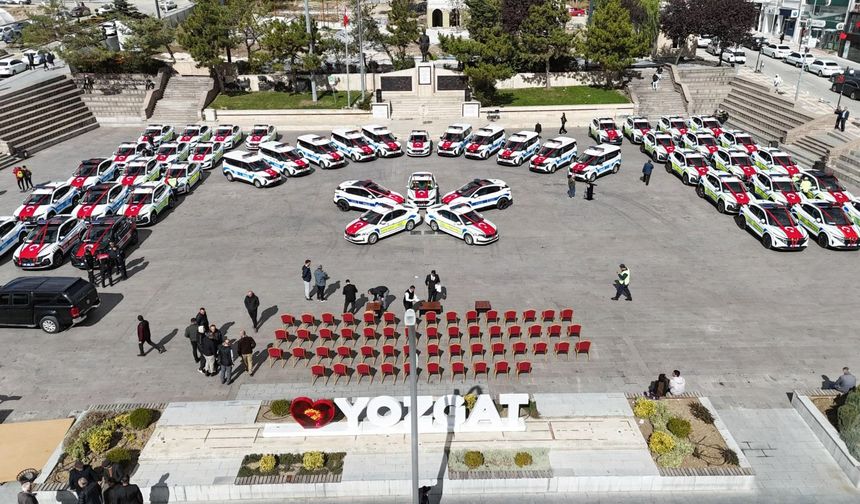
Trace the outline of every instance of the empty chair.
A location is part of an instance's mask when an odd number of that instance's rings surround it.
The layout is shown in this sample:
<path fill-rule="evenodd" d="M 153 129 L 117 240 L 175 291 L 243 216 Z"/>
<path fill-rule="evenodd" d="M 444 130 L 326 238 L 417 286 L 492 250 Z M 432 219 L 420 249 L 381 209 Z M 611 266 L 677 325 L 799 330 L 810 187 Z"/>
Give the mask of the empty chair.
<path fill-rule="evenodd" d="M 408 378 L 409 380 L 410 371 L 411 367 L 409 362 L 404 362 L 403 366 L 403 370 L 404 384 Z M 420 368 L 416 371 L 420 373 Z"/>
<path fill-rule="evenodd" d="M 522 341 L 517 341 L 512 344 L 512 351 L 515 358 L 518 355 L 525 355 L 527 351 L 527 344 Z"/>
<path fill-rule="evenodd" d="M 387 326 L 395 326 L 396 324 L 396 318 L 394 313 L 392 312 L 384 312 L 383 315 L 383 323 Z"/>
<path fill-rule="evenodd" d="M 357 324 L 354 314 L 349 312 L 347 312 L 342 314 L 341 321 L 344 326 L 349 326 L 354 328 Z"/>
<path fill-rule="evenodd" d="M 428 361 L 426 365 L 427 381 L 429 384 L 430 378 L 434 375 L 438 375 L 441 382 L 442 369 L 440 363 L 436 362 Z"/>
<path fill-rule="evenodd" d="M 461 374 L 463 378 L 463 382 L 465 382 L 466 374 L 466 368 L 465 364 L 461 361 L 453 361 L 450 366 L 451 376 L 451 381 L 453 384 L 454 378 L 457 374 Z"/>
<path fill-rule="evenodd" d="M 485 315 L 487 324 L 495 324 L 499 322 L 499 314 L 497 310 L 488 310 Z"/>
<path fill-rule="evenodd" d="M 325 312 L 321 314 L 321 324 L 324 324 L 327 328 L 333 329 L 337 324 L 334 314 L 329 312 Z"/>
<path fill-rule="evenodd" d="M 508 362 L 504 360 L 494 362 L 494 377 L 498 378 L 497 377 L 500 372 L 508 376 L 510 371 L 510 366 Z"/>
<path fill-rule="evenodd" d="M 481 338 L 481 331 L 479 326 L 477 325 L 469 325 L 467 331 L 468 329 L 468 335 L 470 339 L 473 338 Z"/>
<path fill-rule="evenodd" d="M 524 324 L 531 322 L 535 322 L 537 319 L 537 311 L 534 309 L 528 309 L 523 311 L 522 322 Z"/>
<path fill-rule="evenodd" d="M 319 359 L 318 363 L 321 363 L 323 358 L 328 359 L 332 358 L 334 354 L 333 350 L 329 347 L 325 346 L 317 346 L 314 353 Z"/>
<path fill-rule="evenodd" d="M 560 337 L 561 335 L 562 328 L 560 324 L 553 324 L 549 326 L 548 331 L 547 333 L 549 338 L 556 337 Z"/>
<path fill-rule="evenodd" d="M 323 365 L 319 364 L 316 364 L 311 366 L 312 381 L 312 385 L 316 383 L 317 379 L 321 377 L 326 378 L 326 385 L 328 380 L 328 372 L 327 368 Z"/>
<path fill-rule="evenodd" d="M 572 322 L 574 315 L 574 309 L 570 308 L 565 308 L 560 311 L 560 321 L 563 322 Z"/>
<path fill-rule="evenodd" d="M 427 357 L 437 357 L 437 358 L 441 356 L 441 350 L 438 344 L 434 343 L 428 343 L 427 346 Z"/>
<path fill-rule="evenodd" d="M 353 329 L 349 327 L 342 327 L 340 331 L 340 335 L 343 340 L 348 342 L 349 341 L 355 341 L 355 333 Z"/>
<path fill-rule="evenodd" d="M 470 355 L 472 360 L 474 360 L 475 356 L 478 355 L 483 358 L 484 352 L 484 344 L 477 342 L 479 343 L 470 343 Z"/>
<path fill-rule="evenodd" d="M 336 353 L 341 360 L 342 363 L 344 359 L 348 358 L 352 361 L 354 359 L 354 355 L 352 349 L 345 345 L 341 345 L 336 348 Z"/>
<path fill-rule="evenodd" d="M 533 324 L 528 327 L 528 336 L 531 338 L 535 337 L 539 339 L 542 335 L 542 326 L 539 324 Z"/>
<path fill-rule="evenodd" d="M 365 343 L 369 342 L 371 340 L 375 340 L 377 336 L 375 329 L 372 327 L 364 327 L 363 332 L 363 336 L 365 339 Z"/>
<path fill-rule="evenodd" d="M 387 326 L 383 328 L 383 337 L 386 339 L 396 339 L 397 337 L 394 326 Z"/>
<path fill-rule="evenodd" d="M 555 321 L 555 310 L 551 309 L 547 309 L 542 311 L 541 316 L 541 321 L 544 323 L 549 322 L 551 323 Z"/>
<path fill-rule="evenodd" d="M 512 325 L 508 327 L 508 337 L 509 339 L 521 337 L 522 333 L 521 328 L 519 325 Z"/>
<path fill-rule="evenodd" d="M 489 335 L 490 339 L 497 338 L 501 338 L 503 334 L 502 332 L 502 328 L 501 326 L 496 324 L 497 325 L 491 325 L 489 328 Z"/>
<path fill-rule="evenodd" d="M 410 353 L 410 346 L 407 344 L 403 346 L 402 353 L 404 360 L 404 362 L 409 357 Z"/>
<path fill-rule="evenodd" d="M 501 342 L 491 343 L 491 353 L 494 360 L 497 355 L 504 357 L 506 356 L 506 348 L 504 343 Z"/>
<path fill-rule="evenodd" d="M 392 357 L 396 360 L 397 355 L 396 351 L 396 347 L 392 344 L 384 344 L 382 347 L 382 351 L 383 361 L 384 363 L 387 358 Z"/>
<path fill-rule="evenodd" d="M 574 324 L 567 327 L 567 333 L 568 337 L 574 337 L 581 338 L 581 325 L 578 324 Z"/>
<path fill-rule="evenodd" d="M 472 363 L 473 376 L 476 378 L 479 373 L 489 375 L 489 368 L 488 364 L 484 361 L 476 361 Z"/>
<path fill-rule="evenodd" d="M 434 326 L 438 326 L 438 319 L 437 312 L 429 311 L 424 314 L 424 321 L 425 327 Z"/>
<path fill-rule="evenodd" d="M 322 340 L 326 341 L 330 341 L 334 339 L 334 335 L 333 331 L 329 328 L 327 327 L 323 327 L 325 328 L 320 328 L 318 331 L 318 337 Z"/>
<path fill-rule="evenodd" d="M 365 311 L 362 318 L 363 322 L 367 326 L 371 326 L 376 327 L 377 322 L 376 321 L 376 316 L 375 312 L 371 311 Z"/>
<path fill-rule="evenodd" d="M 479 316 L 477 311 L 473 310 L 468 310 L 465 315 L 467 325 L 468 324 L 478 324 L 479 322 Z"/>
<path fill-rule="evenodd" d="M 548 343 L 543 341 L 539 341 L 534 344 L 532 350 L 533 355 L 537 356 L 538 355 L 544 355 L 546 360 L 548 353 Z"/>
<path fill-rule="evenodd" d="M 439 339 L 440 337 L 437 326 L 430 326 L 425 328 L 425 336 L 429 339 Z"/>
<path fill-rule="evenodd" d="M 309 360 L 309 355 L 306 350 L 302 347 L 295 347 L 291 349 L 292 358 L 294 359 L 294 368 L 297 364 L 300 360 L 306 359 L 304 360 Z"/>
<path fill-rule="evenodd" d="M 566 341 L 559 341 L 554 344 L 554 352 L 557 357 L 562 354 L 566 356 L 566 360 L 569 360 L 570 342 Z"/>
<path fill-rule="evenodd" d="M 313 314 L 309 313 L 303 313 L 300 317 L 301 321 L 301 325 L 305 326 L 305 328 L 316 325 L 316 320 Z"/>
<path fill-rule="evenodd" d="M 448 337 L 451 338 L 460 338 L 461 334 L 460 330 L 458 326 L 449 326 L 447 329 Z"/>
<path fill-rule="evenodd" d="M 504 312 L 504 323 L 507 324 L 516 324 L 518 321 L 518 316 L 516 311 L 512 310 L 509 310 Z"/>
<path fill-rule="evenodd" d="M 385 378 L 391 375 L 396 383 L 396 371 L 395 367 L 393 363 L 383 362 L 380 367 L 380 371 L 382 375 L 382 378 L 381 382 L 384 383 Z"/>
<path fill-rule="evenodd" d="M 347 365 L 342 363 L 335 363 L 332 367 L 332 374 L 336 377 L 334 385 L 336 385 L 341 377 L 346 376 L 348 380 L 347 384 L 349 384 L 350 379 L 349 374 L 349 369 Z"/>
<path fill-rule="evenodd" d="M 366 361 L 367 358 L 372 358 L 375 365 L 375 361 L 377 356 L 376 350 L 373 347 L 368 345 L 360 346 L 359 354 L 361 355 L 363 361 Z"/>
<path fill-rule="evenodd" d="M 530 374 L 532 369 L 532 364 L 528 361 L 521 361 L 516 363 L 516 374 L 518 381 L 521 374 Z"/>
<path fill-rule="evenodd" d="M 587 360 L 590 360 L 590 351 L 591 341 L 587 340 L 582 340 L 575 343 L 574 348 L 575 357 L 578 359 L 579 354 L 583 353 L 587 356 Z"/>
<path fill-rule="evenodd" d="M 284 358 L 283 349 L 276 347 L 270 347 L 266 349 L 268 354 L 268 359 L 270 363 L 270 367 L 272 367 L 275 361 L 280 360 L 282 361 L 282 367 L 286 365 L 286 361 Z"/>
<path fill-rule="evenodd" d="M 445 313 L 445 317 L 446 323 L 449 327 L 452 324 L 458 324 L 459 322 L 459 317 L 457 313 L 457 312 L 450 311 Z"/>
<path fill-rule="evenodd" d="M 449 363 L 453 357 L 458 357 L 462 356 L 463 352 L 462 345 L 458 343 L 449 344 L 448 350 L 449 358 Z"/>
<path fill-rule="evenodd" d="M 306 342 L 311 342 L 312 338 L 311 332 L 305 328 L 301 328 L 296 331 L 296 338 L 299 342 L 299 345 L 303 345 Z"/>
<path fill-rule="evenodd" d="M 373 371 L 370 365 L 365 363 L 361 363 L 356 366 L 355 371 L 357 375 L 358 373 L 359 379 L 359 384 L 361 381 L 365 376 L 370 376 L 371 385 L 373 382 Z"/>
<path fill-rule="evenodd" d="M 283 342 L 289 342 L 289 335 L 286 329 L 276 329 L 274 335 L 274 337 L 279 348 Z"/>
<path fill-rule="evenodd" d="M 289 314 L 282 314 L 280 317 L 284 329 L 286 329 L 290 327 L 295 325 L 295 318 L 293 315 Z"/>

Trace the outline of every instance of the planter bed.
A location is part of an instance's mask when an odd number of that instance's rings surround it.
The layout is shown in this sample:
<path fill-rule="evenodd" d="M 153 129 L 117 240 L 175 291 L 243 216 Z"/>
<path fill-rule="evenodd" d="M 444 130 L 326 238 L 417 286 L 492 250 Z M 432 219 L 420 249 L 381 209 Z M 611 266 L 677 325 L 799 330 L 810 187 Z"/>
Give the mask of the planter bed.
<path fill-rule="evenodd" d="M 473 450 L 455 450 L 451 452 L 448 459 L 449 479 L 457 480 L 478 479 L 514 479 L 537 478 L 551 478 L 553 474 L 550 464 L 547 448 L 523 448 L 521 449 L 497 449 L 477 451 Z M 469 466 L 469 457 L 477 457 L 481 463 L 478 467 Z M 518 465 L 517 460 L 521 460 Z"/>
<path fill-rule="evenodd" d="M 240 467 L 239 472 L 235 480 L 235 485 L 278 484 L 297 484 L 336 483 L 340 482 L 346 453 L 342 452 L 329 453 L 317 452 L 306 452 L 305 454 L 287 453 L 275 455 L 270 454 L 266 455 L 254 454 L 245 456 Z M 303 466 L 303 459 L 310 453 L 322 454 L 324 462 L 320 469 L 308 469 Z M 265 458 L 274 456 L 275 460 L 273 469 L 267 472 L 261 471 L 261 464 Z"/>
<path fill-rule="evenodd" d="M 837 410 L 844 403 L 846 396 L 834 390 L 813 389 L 804 391 L 795 391 L 792 395 L 791 404 L 806 423 L 855 487 L 860 488 L 860 462 L 851 454 L 846 443 L 842 438 L 838 429 Z"/>

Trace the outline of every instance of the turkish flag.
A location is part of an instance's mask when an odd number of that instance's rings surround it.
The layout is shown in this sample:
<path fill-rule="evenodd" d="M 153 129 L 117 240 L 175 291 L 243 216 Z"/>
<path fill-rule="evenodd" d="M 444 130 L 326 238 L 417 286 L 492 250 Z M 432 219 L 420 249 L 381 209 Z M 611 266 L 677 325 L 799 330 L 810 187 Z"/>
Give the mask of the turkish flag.
<path fill-rule="evenodd" d="M 349 23 L 349 19 L 348 15 L 344 14 L 343 19 L 343 23 L 344 27 L 347 27 Z"/>

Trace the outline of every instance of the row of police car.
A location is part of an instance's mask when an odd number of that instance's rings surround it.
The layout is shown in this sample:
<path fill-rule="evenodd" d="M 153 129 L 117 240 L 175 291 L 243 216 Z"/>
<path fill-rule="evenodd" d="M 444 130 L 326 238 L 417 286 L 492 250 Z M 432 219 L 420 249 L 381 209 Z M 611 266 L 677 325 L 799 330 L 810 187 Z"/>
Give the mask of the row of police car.
<path fill-rule="evenodd" d="M 785 250 L 802 250 L 811 238 L 824 248 L 854 250 L 860 249 L 860 201 L 847 191 L 835 176 L 820 170 L 799 168 L 788 153 L 778 148 L 758 145 L 750 134 L 738 130 L 724 129 L 718 120 L 711 116 L 662 116 L 655 129 L 644 117 L 627 117 L 622 133 L 655 161 L 665 163 L 666 171 L 677 176 L 686 185 L 695 186 L 699 196 L 712 202 L 720 213 L 734 214 L 738 226 L 751 232 L 758 237 L 764 247 Z"/>

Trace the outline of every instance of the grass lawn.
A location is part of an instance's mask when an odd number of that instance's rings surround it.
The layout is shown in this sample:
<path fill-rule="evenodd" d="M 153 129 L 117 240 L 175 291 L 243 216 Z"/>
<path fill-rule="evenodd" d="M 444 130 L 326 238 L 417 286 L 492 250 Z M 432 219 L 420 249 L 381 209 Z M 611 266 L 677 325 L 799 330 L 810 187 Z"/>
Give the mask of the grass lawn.
<path fill-rule="evenodd" d="M 310 92 L 293 94 L 284 92 L 268 91 L 259 92 L 220 94 L 210 105 L 213 109 L 228 110 L 262 110 L 285 109 L 339 109 L 347 106 L 347 96 L 345 92 L 340 92 L 333 94 L 326 92 L 320 92 L 316 104 L 312 100 Z M 352 95 L 353 104 L 360 99 L 360 93 L 355 91 Z"/>
<path fill-rule="evenodd" d="M 498 91 L 498 99 L 495 105 L 514 106 L 535 106 L 568 105 L 617 104 L 631 102 L 628 98 L 620 92 L 615 90 L 608 90 L 587 86 L 567 86 L 569 87 L 535 88 L 524 88 Z"/>

